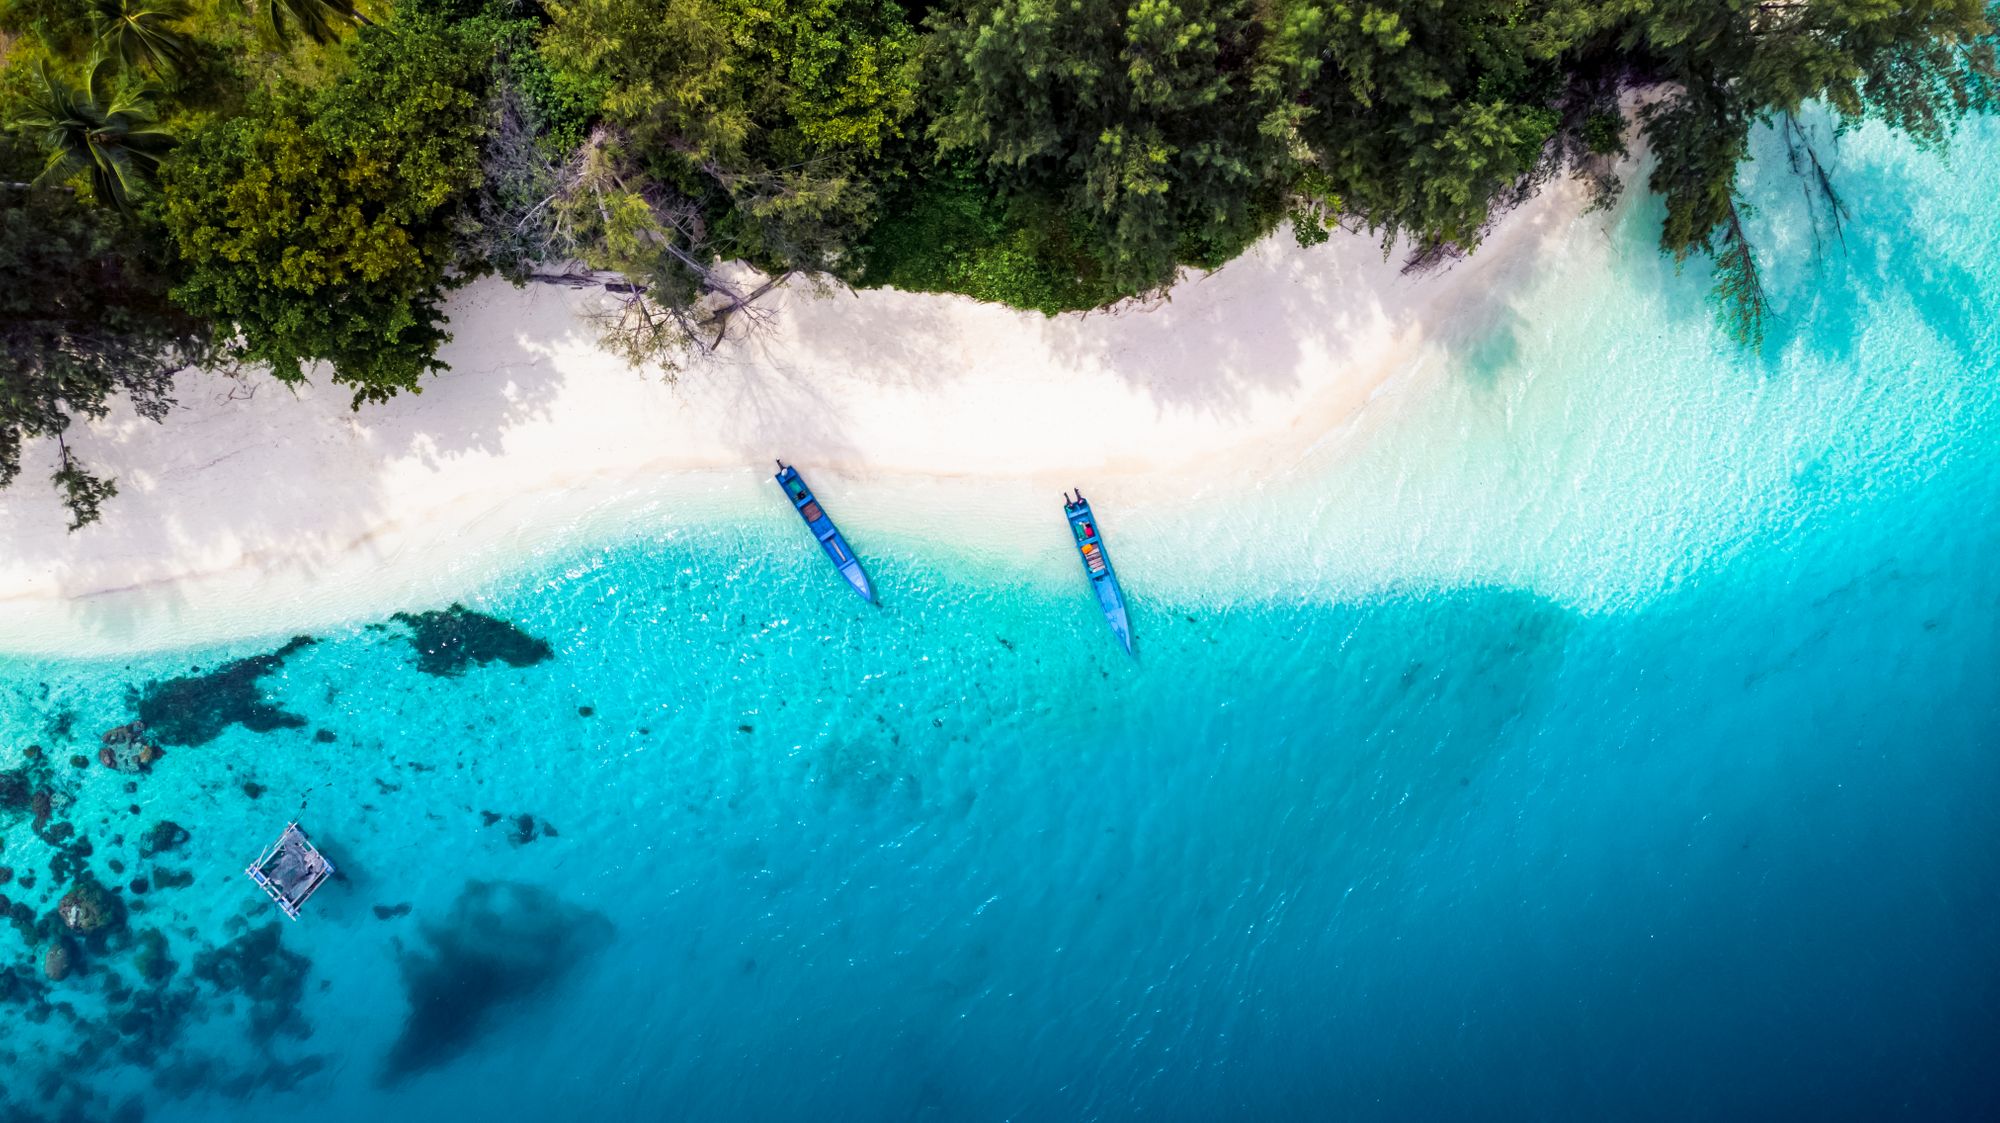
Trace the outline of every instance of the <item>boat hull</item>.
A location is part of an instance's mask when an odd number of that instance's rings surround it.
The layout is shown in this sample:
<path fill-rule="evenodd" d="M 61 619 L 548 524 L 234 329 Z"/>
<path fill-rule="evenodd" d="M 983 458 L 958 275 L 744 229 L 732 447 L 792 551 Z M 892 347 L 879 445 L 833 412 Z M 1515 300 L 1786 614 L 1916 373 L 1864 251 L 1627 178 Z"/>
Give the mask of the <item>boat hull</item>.
<path fill-rule="evenodd" d="M 780 471 L 773 477 L 821 547 L 826 556 L 854 592 L 871 605 L 877 602 L 868 576 L 841 533 L 795 468 L 780 463 Z"/>
<path fill-rule="evenodd" d="M 1065 511 L 1086 575 L 1097 597 L 1102 612 L 1113 634 L 1128 654 L 1134 651 L 1129 618 L 1120 586 L 1091 507 L 1079 492 L 1076 499 L 1065 503 Z"/>

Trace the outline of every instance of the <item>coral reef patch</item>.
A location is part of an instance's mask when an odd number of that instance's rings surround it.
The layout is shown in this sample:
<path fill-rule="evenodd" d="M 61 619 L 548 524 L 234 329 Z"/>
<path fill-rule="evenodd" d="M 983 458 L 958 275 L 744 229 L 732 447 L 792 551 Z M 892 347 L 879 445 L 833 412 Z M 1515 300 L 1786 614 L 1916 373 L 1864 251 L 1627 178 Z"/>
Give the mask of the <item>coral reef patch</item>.
<path fill-rule="evenodd" d="M 394 614 L 392 620 L 409 628 L 408 639 L 416 653 L 416 668 L 428 675 L 456 677 L 473 665 L 483 666 L 498 661 L 514 667 L 528 667 L 554 658 L 551 645 L 503 620 L 454 604 L 445 610 Z"/>
<path fill-rule="evenodd" d="M 195 746 L 211 742 L 234 724 L 257 733 L 304 727 L 307 720 L 267 700 L 262 689 L 262 678 L 280 669 L 291 656 L 316 642 L 311 636 L 298 636 L 273 652 L 225 662 L 210 671 L 153 681 L 132 692 L 132 704 L 148 734 L 169 744 Z"/>
<path fill-rule="evenodd" d="M 153 1089 L 165 1096 L 212 1094 L 241 1097 L 263 1089 L 290 1089 L 322 1068 L 325 1060 L 279 1044 L 311 1035 L 302 1010 L 311 963 L 281 946 L 279 921 L 253 929 L 240 918 L 228 922 L 236 937 L 208 949 L 158 893 L 191 885 L 194 874 L 151 865 L 162 855 L 184 851 L 191 833 L 168 818 L 127 836 L 112 829 L 101 847 L 80 831 L 87 807 L 102 817 L 105 800 L 79 802 L 86 779 L 37 746 L 28 747 L 16 767 L 0 771 L 0 826 L 26 825 L 33 831 L 0 836 L 9 863 L 0 900 L 0 933 L 14 933 L 0 972 L 0 1020 L 13 1027 L 36 1027 L 38 1070 L 0 1035 L 0 1053 L 23 1078 L 0 1085 L 0 1120 L 101 1122 L 143 1119 L 143 1099 L 111 1094 L 100 1073 L 124 1065 L 150 1077 Z M 156 749 L 142 762 L 138 754 L 150 746 L 151 728 L 138 722 L 111 731 L 95 762 L 118 771 L 143 771 L 158 758 Z M 191 1028 L 212 1025 L 200 1037 L 216 1044 L 239 1032 L 243 1043 L 214 1056 L 190 1046 Z M 63 756 L 61 762 L 85 770 L 94 762 Z M 143 866 L 140 876 L 123 877 L 131 863 Z M 135 792 L 137 783 L 128 779 L 113 786 Z M 114 876 L 98 877 L 93 860 Z"/>
<path fill-rule="evenodd" d="M 224 944 L 200 953 L 195 959 L 194 976 L 219 990 L 243 995 L 251 1002 L 250 1023 L 254 1037 L 264 1041 L 277 1034 L 303 1038 L 311 1033 L 299 1009 L 311 961 L 281 946 L 281 923 L 275 920 L 253 928 Z"/>

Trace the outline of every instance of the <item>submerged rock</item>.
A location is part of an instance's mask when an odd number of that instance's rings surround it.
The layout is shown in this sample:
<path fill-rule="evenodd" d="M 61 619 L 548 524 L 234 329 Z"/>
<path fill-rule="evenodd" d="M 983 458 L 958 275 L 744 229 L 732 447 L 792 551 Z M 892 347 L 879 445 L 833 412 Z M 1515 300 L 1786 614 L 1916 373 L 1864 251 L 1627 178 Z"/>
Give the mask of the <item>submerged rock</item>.
<path fill-rule="evenodd" d="M 0 772 L 0 809 L 19 812 L 28 810 L 33 790 L 33 784 L 26 767 Z"/>
<path fill-rule="evenodd" d="M 33 943 L 37 937 L 39 923 L 34 909 L 26 903 L 17 901 L 10 904 L 7 910 L 7 919 L 24 942 Z"/>
<path fill-rule="evenodd" d="M 65 980 L 72 973 L 74 956 L 67 942 L 59 939 L 48 948 L 43 958 L 43 972 L 50 981 L 57 982 Z"/>
<path fill-rule="evenodd" d="M 143 721 L 136 721 L 104 733 L 98 755 L 98 762 L 108 768 L 123 771 L 147 771 L 159 754 L 157 746 L 145 736 L 145 725 Z"/>
<path fill-rule="evenodd" d="M 133 962 L 141 977 L 150 983 L 158 984 L 164 982 L 172 976 L 177 966 L 169 955 L 167 942 L 163 934 L 155 929 L 144 929 L 138 933 Z"/>
<path fill-rule="evenodd" d="M 179 848 L 191 837 L 187 830 L 171 820 L 161 820 L 148 830 L 140 841 L 140 857 L 150 857 L 171 852 Z"/>
<path fill-rule="evenodd" d="M 520 1015 L 532 1000 L 566 977 L 609 940 L 613 926 L 602 914 L 564 902 L 546 889 L 522 883 L 468 882 L 443 924 L 421 928 L 426 950 L 404 952 L 399 962 L 411 1010 L 402 1031 L 385 1058 L 381 1080 L 391 1084 L 456 1059 L 508 1015 Z"/>
<path fill-rule="evenodd" d="M 184 1029 L 198 1007 L 197 996 L 192 987 L 153 986 L 129 991 L 112 1025 L 120 1038 L 119 1053 L 130 1063 L 153 1068 L 177 1046 L 185 1044 Z"/>
<path fill-rule="evenodd" d="M 101 742 L 107 746 L 125 744 L 142 738 L 146 728 L 144 721 L 135 721 L 126 725 L 116 727 L 104 733 L 101 737 Z"/>
<path fill-rule="evenodd" d="M 48 991 L 47 983 L 42 979 L 35 977 L 31 967 L 10 965 L 0 968 L 0 1004 L 18 1004 L 41 1003 Z"/>
<path fill-rule="evenodd" d="M 85 874 L 61 899 L 57 908 L 57 915 L 66 927 L 77 933 L 87 935 L 103 930 L 113 930 L 123 925 L 125 908 L 122 901 L 93 878 Z"/>
<path fill-rule="evenodd" d="M 490 827 L 505 823 L 508 841 L 516 847 L 535 841 L 539 837 L 556 837 L 559 833 L 547 820 L 539 820 L 529 812 L 506 815 L 490 810 L 481 810 L 483 825 Z"/>

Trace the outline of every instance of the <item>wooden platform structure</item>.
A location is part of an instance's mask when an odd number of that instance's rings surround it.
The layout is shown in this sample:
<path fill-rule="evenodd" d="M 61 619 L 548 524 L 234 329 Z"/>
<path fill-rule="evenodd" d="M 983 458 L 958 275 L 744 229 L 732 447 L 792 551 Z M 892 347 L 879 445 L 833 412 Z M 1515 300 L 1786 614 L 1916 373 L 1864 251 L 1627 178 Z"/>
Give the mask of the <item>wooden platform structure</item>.
<path fill-rule="evenodd" d="M 278 905 L 289 918 L 296 920 L 300 917 L 299 907 L 335 872 L 334 866 L 313 845 L 295 821 L 288 824 L 278 840 L 270 846 L 246 872 Z"/>

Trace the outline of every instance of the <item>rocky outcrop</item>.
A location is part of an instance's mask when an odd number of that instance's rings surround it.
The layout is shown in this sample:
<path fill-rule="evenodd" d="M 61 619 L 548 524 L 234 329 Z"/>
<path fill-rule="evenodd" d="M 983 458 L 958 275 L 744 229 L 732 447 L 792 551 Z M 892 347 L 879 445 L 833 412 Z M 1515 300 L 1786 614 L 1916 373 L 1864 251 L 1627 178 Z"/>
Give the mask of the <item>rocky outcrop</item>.
<path fill-rule="evenodd" d="M 57 907 L 57 916 L 68 929 L 81 935 L 89 935 L 102 931 L 114 930 L 124 925 L 125 909 L 122 901 L 94 879 L 86 875 L 78 881 L 61 899 Z"/>
<path fill-rule="evenodd" d="M 58 940 L 50 945 L 43 958 L 43 970 L 46 977 L 52 982 L 60 982 L 68 978 L 74 968 L 74 955 L 66 940 Z"/>
<path fill-rule="evenodd" d="M 142 857 L 151 857 L 172 852 L 180 848 L 191 837 L 187 830 L 171 820 L 161 820 L 148 830 L 141 840 L 139 852 Z"/>
<path fill-rule="evenodd" d="M 97 759 L 102 766 L 122 771 L 147 771 L 160 754 L 157 745 L 147 733 L 147 727 L 143 721 L 135 721 L 107 732 L 103 736 Z"/>

